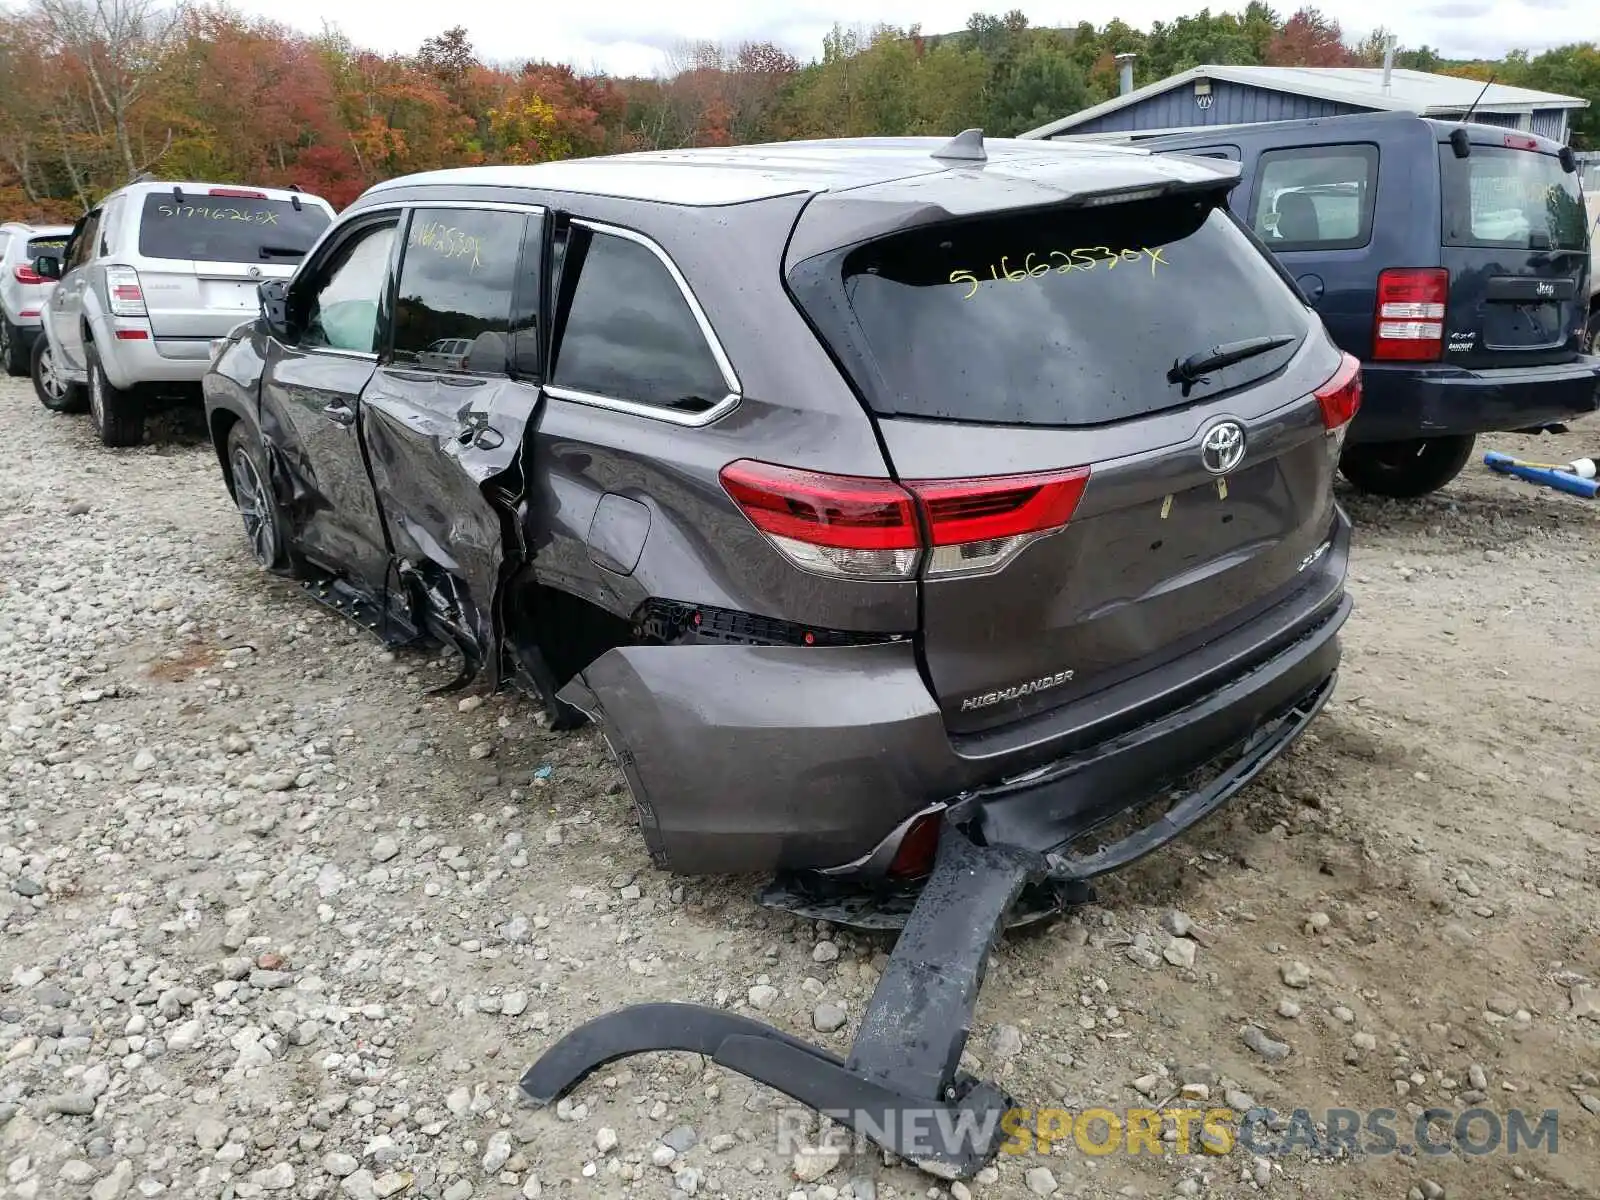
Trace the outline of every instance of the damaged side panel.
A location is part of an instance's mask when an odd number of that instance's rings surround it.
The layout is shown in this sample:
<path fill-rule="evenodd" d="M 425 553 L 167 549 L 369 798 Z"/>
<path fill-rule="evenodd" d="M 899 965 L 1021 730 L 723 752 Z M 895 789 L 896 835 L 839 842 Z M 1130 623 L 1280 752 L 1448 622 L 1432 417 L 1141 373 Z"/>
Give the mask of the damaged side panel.
<path fill-rule="evenodd" d="M 938 785 L 963 769 L 951 752 L 937 707 L 921 680 L 909 642 L 846 647 L 776 647 L 697 644 L 622 647 L 605 652 L 561 691 L 561 699 L 595 719 L 621 763 L 640 810 L 647 841 L 657 862 L 690 874 L 833 866 L 865 854 L 910 813 L 940 795 Z M 767 803 L 774 777 L 798 782 L 781 794 L 805 797 L 801 805 Z"/>
<path fill-rule="evenodd" d="M 365 466 L 356 420 L 360 397 L 374 371 L 374 362 L 358 357 L 303 352 L 274 343 L 267 352 L 261 392 L 260 431 L 271 462 L 278 493 L 298 549 L 317 565 L 346 577 L 351 585 L 376 600 L 382 600 L 388 569 L 388 552 L 380 515 Z"/>
<path fill-rule="evenodd" d="M 513 512 L 524 488 L 519 461 L 523 436 L 538 404 L 536 388 L 502 377 L 483 378 L 384 368 L 377 372 L 363 399 L 363 436 L 376 492 L 393 546 L 397 583 L 424 611 L 416 615 L 459 645 L 475 661 L 497 673 L 500 635 L 495 615 L 508 552 L 516 553 L 518 527 Z"/>

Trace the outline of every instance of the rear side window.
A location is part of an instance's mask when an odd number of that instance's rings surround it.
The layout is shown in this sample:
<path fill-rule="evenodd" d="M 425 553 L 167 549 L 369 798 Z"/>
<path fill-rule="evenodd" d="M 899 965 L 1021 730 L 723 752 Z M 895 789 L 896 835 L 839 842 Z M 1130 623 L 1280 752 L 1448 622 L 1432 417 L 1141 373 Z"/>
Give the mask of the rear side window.
<path fill-rule="evenodd" d="M 522 213 L 490 210 L 420 209 L 412 214 L 397 291 L 393 359 L 395 365 L 452 372 L 503 373 L 507 370 L 513 306 L 526 219 Z"/>
<path fill-rule="evenodd" d="M 60 257 L 63 253 L 68 240 L 68 235 L 59 235 L 31 238 L 27 244 L 26 261 L 30 262 L 41 256 L 49 256 Z"/>
<path fill-rule="evenodd" d="M 843 262 L 842 299 L 856 326 L 834 320 L 841 307 L 815 272 L 832 270 L 828 254 L 799 265 L 792 281 L 809 314 L 829 340 L 859 341 L 866 353 L 840 352 L 853 371 L 878 378 L 857 381 L 878 414 L 1035 426 L 1094 426 L 1142 416 L 1251 383 L 1283 367 L 1309 330 L 1308 310 L 1218 200 L 1174 197 L 1087 208 L 1067 208 L 922 228 L 866 244 L 848 253 Z M 1166 376 L 1176 361 L 1226 343 L 1265 336 L 1286 337 L 1284 346 L 1211 372 L 1187 391 Z"/>
<path fill-rule="evenodd" d="M 730 395 L 730 387 L 696 313 L 677 278 L 651 246 L 622 235 L 573 224 L 560 259 L 561 293 L 568 297 L 550 383 L 593 396 L 691 414 L 707 411 Z"/>
<path fill-rule="evenodd" d="M 141 213 L 138 250 L 143 257 L 193 261 L 241 263 L 292 262 L 304 256 L 332 219 L 321 206 L 303 201 L 297 211 L 291 201 L 220 195 L 185 195 L 181 202 L 172 193 L 153 193 L 146 196 Z"/>
<path fill-rule="evenodd" d="M 1577 175 L 1564 172 L 1556 156 L 1519 149 L 1473 146 L 1469 157 L 1459 160 L 1448 145 L 1440 147 L 1444 245 L 1495 247 L 1532 250 L 1586 248 L 1585 214 Z"/>
<path fill-rule="evenodd" d="M 1259 180 L 1251 223 L 1257 234 L 1274 250 L 1323 250 L 1360 247 L 1370 242 L 1379 156 L 1377 147 L 1370 145 L 1339 145 L 1296 148 L 1265 152 L 1259 158 Z"/>

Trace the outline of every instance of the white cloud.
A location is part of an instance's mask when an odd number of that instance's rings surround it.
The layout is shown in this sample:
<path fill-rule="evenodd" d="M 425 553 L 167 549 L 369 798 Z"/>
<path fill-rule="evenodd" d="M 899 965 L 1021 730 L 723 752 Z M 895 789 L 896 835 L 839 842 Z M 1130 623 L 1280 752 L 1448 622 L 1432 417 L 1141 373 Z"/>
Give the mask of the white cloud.
<path fill-rule="evenodd" d="M 747 0 L 702 0 L 697 4 L 667 5 L 655 0 L 611 0 L 597 5 L 510 5 L 492 0 L 456 0 L 448 6 L 403 0 L 342 5 L 335 16 L 323 0 L 234 0 L 237 8 L 312 32 L 331 20 L 359 45 L 384 52 L 412 51 L 424 39 L 458 23 L 466 27 L 481 56 L 495 60 L 546 59 L 617 74 L 648 74 L 666 67 L 668 49 L 684 40 L 773 40 L 804 61 L 820 54 L 822 38 L 834 24 L 919 24 L 928 33 L 961 30 L 972 12 L 985 7 L 974 0 L 881 0 L 868 7 L 845 0 L 801 0 L 795 3 L 752 4 Z M 1318 7 L 1341 23 L 1348 40 L 1355 40 L 1380 25 L 1388 25 L 1406 45 L 1430 44 L 1448 55 L 1496 55 L 1512 48 L 1542 49 L 1581 40 L 1600 40 L 1600 5 L 1590 0 L 1461 0 L 1398 10 L 1385 0 L 1326 0 Z M 1202 0 L 1127 0 L 1116 9 L 1123 20 L 1142 28 L 1198 11 Z M 1107 17 L 1082 5 L 1053 2 L 1020 5 L 1035 25 L 1070 25 L 1087 18 L 1102 24 Z M 1016 6 L 1015 0 L 999 0 L 990 10 L 997 12 Z M 1282 0 L 1275 6 L 1285 15 L 1296 6 L 1293 0 Z M 1224 2 L 1213 9 L 1244 6 Z"/>

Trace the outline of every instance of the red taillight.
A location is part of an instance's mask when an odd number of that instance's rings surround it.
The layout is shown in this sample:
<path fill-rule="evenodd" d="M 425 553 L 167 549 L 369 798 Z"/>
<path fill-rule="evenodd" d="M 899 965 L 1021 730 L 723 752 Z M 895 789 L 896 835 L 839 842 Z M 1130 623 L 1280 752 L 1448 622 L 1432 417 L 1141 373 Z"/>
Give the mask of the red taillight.
<path fill-rule="evenodd" d="M 1084 492 L 1091 471 L 1085 466 L 1061 471 L 959 480 L 929 480 L 909 482 L 907 486 L 922 504 L 932 544 L 927 573 L 933 576 L 979 573 L 996 569 L 1036 538 L 1064 527 L 1070 520 Z"/>
<path fill-rule="evenodd" d="M 1028 543 L 1067 525 L 1089 479 L 1089 468 L 973 479 L 912 481 L 903 485 L 887 480 L 825 474 L 740 459 L 721 470 L 722 485 L 750 520 L 790 559 L 806 569 L 829 575 L 876 580 L 913 579 L 927 550 L 927 575 L 944 577 L 992 571 L 1011 559 Z"/>
<path fill-rule="evenodd" d="M 105 280 L 111 304 L 111 311 L 115 316 L 145 317 L 147 311 L 138 274 L 133 268 L 114 264 L 105 269 Z"/>
<path fill-rule="evenodd" d="M 749 519 L 798 565 L 824 574 L 871 579 L 904 579 L 914 576 L 921 548 L 910 495 L 892 481 L 830 475 L 744 460 L 726 465 L 720 473 L 723 486 Z"/>
<path fill-rule="evenodd" d="M 1526 150 L 1539 150 L 1539 143 L 1537 139 L 1531 136 L 1515 134 L 1506 134 L 1502 140 L 1505 147 Z"/>
<path fill-rule="evenodd" d="M 919 878 L 930 873 L 935 861 L 939 838 L 941 817 L 940 813 L 927 813 L 915 819 L 906 831 L 886 872 L 889 877 L 902 880 Z"/>
<path fill-rule="evenodd" d="M 14 276 L 18 283 L 29 285 L 36 285 L 48 282 L 47 278 L 42 276 L 27 265 L 17 265 L 14 269 Z"/>
<path fill-rule="evenodd" d="M 267 199 L 266 193 L 254 190 L 220 187 L 208 189 L 207 194 L 211 196 L 258 199 Z"/>
<path fill-rule="evenodd" d="M 1379 273 L 1373 359 L 1383 361 L 1437 361 L 1443 352 L 1444 320 L 1449 288 L 1449 272 L 1441 268 L 1391 269 Z"/>
<path fill-rule="evenodd" d="M 1319 404 L 1325 427 L 1330 431 L 1340 430 L 1353 419 L 1360 407 L 1362 392 L 1360 362 L 1353 356 L 1347 353 L 1342 355 L 1341 365 L 1333 376 L 1314 392 Z"/>

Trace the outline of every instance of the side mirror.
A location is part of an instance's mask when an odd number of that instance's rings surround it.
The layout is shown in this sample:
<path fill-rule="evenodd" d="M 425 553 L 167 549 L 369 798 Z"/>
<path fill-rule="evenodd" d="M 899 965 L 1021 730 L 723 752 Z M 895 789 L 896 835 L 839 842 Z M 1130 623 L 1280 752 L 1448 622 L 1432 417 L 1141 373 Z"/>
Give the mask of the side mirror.
<path fill-rule="evenodd" d="M 257 286 L 262 319 L 268 332 L 274 337 L 284 341 L 292 341 L 287 280 L 267 280 Z"/>
<path fill-rule="evenodd" d="M 50 280 L 60 280 L 62 273 L 62 261 L 59 257 L 52 255 L 41 255 L 34 259 L 32 266 L 33 271 L 42 278 Z"/>

